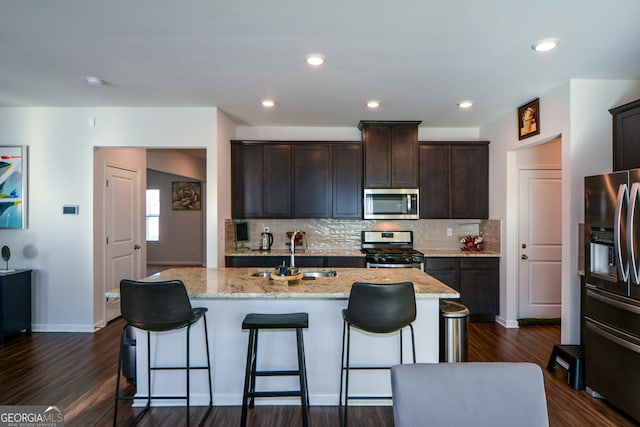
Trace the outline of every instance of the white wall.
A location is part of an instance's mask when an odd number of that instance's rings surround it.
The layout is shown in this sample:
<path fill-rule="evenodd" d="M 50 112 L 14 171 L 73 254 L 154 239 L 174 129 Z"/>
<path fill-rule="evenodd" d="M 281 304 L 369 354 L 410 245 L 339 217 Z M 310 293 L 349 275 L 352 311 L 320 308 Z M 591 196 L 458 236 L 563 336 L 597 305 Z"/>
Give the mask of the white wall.
<path fill-rule="evenodd" d="M 182 150 L 168 149 L 151 150 L 146 150 L 147 160 L 147 168 L 192 179 L 198 181 L 206 181 L 206 160 L 187 154 Z"/>
<path fill-rule="evenodd" d="M 325 141 L 361 141 L 361 132 L 357 127 L 358 123 L 354 123 L 354 127 L 257 127 L 237 126 L 235 139 L 246 140 L 302 140 Z M 451 128 L 419 127 L 419 132 L 418 137 L 420 141 L 440 141 L 479 140 L 479 128 Z"/>
<path fill-rule="evenodd" d="M 92 331 L 94 323 L 93 286 L 94 278 L 93 205 L 94 147 L 163 147 L 210 148 L 216 145 L 216 108 L 0 108 L 0 145 L 29 145 L 29 228 L 25 230 L 0 230 L 0 241 L 12 248 L 12 268 L 28 267 L 35 270 L 33 290 L 33 325 L 35 331 Z M 30 261 L 21 254 L 26 244 L 33 244 L 37 249 L 38 255 Z M 63 204 L 80 205 L 79 215 L 62 215 Z M 90 118 L 95 118 L 95 126 L 90 126 Z"/>
<path fill-rule="evenodd" d="M 217 183 L 216 188 L 212 189 L 216 192 L 217 210 L 215 218 L 212 218 L 212 222 L 217 224 L 216 233 L 208 232 L 208 244 L 215 248 L 215 252 L 208 253 L 208 265 L 224 266 L 225 242 L 225 219 L 231 218 L 231 146 L 229 141 L 235 138 L 235 126 L 227 115 L 218 110 L 217 119 L 217 138 L 218 142 L 215 155 L 216 167 L 217 173 L 213 182 Z"/>
<path fill-rule="evenodd" d="M 576 343 L 579 339 L 579 278 L 577 274 L 577 223 L 583 221 L 583 190 L 582 181 L 584 176 L 611 170 L 611 117 L 607 110 L 640 96 L 640 81 L 574 80 L 540 96 L 540 135 L 518 141 L 515 107 L 514 111 L 485 125 L 480 128 L 480 138 L 490 140 L 490 218 L 502 220 L 502 257 L 500 277 L 500 322 L 507 326 L 517 326 L 517 271 L 518 267 L 517 228 L 517 151 L 527 147 L 549 141 L 560 135 L 562 140 L 563 211 L 562 292 L 562 343 Z"/>

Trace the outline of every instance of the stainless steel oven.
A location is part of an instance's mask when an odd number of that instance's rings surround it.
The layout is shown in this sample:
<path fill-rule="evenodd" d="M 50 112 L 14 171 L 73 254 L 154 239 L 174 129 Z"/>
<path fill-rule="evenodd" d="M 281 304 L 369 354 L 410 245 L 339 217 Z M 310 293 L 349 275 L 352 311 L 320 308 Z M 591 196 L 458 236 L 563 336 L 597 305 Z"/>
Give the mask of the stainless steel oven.
<path fill-rule="evenodd" d="M 367 268 L 417 268 L 424 272 L 424 254 L 414 249 L 413 248 L 413 236 L 412 231 L 362 231 L 362 250 L 365 254 L 365 260 Z"/>

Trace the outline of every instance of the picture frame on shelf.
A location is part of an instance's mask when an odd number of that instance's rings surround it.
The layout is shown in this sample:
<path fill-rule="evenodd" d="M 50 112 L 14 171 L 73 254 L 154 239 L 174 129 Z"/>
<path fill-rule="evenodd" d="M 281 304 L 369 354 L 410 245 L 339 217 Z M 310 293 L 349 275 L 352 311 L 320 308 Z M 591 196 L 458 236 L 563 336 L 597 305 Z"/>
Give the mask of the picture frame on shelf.
<path fill-rule="evenodd" d="M 520 140 L 536 135 L 540 133 L 540 115 L 539 98 L 537 98 L 519 107 L 517 111 L 518 119 L 518 135 Z"/>

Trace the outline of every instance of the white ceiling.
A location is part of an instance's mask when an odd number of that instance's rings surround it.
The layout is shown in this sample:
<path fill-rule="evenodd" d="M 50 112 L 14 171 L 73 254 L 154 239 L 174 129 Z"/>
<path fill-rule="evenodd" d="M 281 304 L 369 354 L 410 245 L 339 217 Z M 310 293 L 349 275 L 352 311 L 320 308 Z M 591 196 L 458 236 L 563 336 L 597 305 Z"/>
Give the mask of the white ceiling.
<path fill-rule="evenodd" d="M 511 111 L 572 78 L 640 79 L 640 0 L 540 0 L 529 2 L 502 0 L 118 0 L 101 1 L 81 0 L 0 0 L 0 106 L 218 106 L 239 124 L 253 126 L 356 126 L 359 120 L 422 120 L 427 127 L 477 127 Z M 530 48 L 532 43 L 548 36 L 561 40 L 557 50 L 541 55 Z M 313 69 L 304 63 L 305 54 L 319 52 L 328 58 L 324 67 Z M 84 77 L 97 75 L 110 83 L 104 87 L 89 87 Z M 263 97 L 276 99 L 277 107 L 267 111 L 258 104 Z M 363 106 L 368 99 L 380 99 L 383 105 L 375 112 Z M 472 110 L 458 110 L 457 103 L 465 98 L 476 102 Z"/>

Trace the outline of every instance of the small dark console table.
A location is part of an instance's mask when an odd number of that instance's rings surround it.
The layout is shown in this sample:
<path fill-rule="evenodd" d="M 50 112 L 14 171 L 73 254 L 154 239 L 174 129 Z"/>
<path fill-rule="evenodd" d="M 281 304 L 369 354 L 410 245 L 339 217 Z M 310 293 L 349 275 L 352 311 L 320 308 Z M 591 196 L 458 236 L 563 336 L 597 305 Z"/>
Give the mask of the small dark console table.
<path fill-rule="evenodd" d="M 5 337 L 12 333 L 26 331 L 29 335 L 31 331 L 31 270 L 15 270 L 15 271 L 4 273 L 0 273 L 0 344 L 4 343 Z"/>

